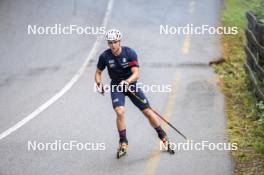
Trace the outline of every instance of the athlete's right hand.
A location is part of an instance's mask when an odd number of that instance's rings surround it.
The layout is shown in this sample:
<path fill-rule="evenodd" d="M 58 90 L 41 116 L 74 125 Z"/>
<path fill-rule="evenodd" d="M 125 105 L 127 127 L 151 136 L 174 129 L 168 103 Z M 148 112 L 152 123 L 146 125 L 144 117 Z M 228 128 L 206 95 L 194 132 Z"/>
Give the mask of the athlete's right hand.
<path fill-rule="evenodd" d="M 123 88 L 121 89 L 125 92 L 128 92 L 129 88 L 129 82 L 125 80 L 123 80 L 118 84 Z"/>
<path fill-rule="evenodd" d="M 97 90 L 100 94 L 104 95 L 105 91 L 104 90 L 104 85 L 100 82 L 101 83 L 96 83 Z"/>

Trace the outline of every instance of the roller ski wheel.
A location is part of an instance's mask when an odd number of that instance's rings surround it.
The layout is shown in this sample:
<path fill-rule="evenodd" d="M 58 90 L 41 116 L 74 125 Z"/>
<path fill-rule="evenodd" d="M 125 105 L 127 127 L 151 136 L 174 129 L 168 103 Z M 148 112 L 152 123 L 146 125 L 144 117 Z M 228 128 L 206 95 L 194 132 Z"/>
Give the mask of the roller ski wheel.
<path fill-rule="evenodd" d="M 167 147 L 166 151 L 170 153 L 171 155 L 175 154 L 175 151 L 171 149 L 171 144 L 168 138 L 163 138 L 162 141 L 165 146 L 166 144 L 166 149 Z"/>
<path fill-rule="evenodd" d="M 118 159 L 126 155 L 128 148 L 128 144 L 126 143 L 120 143 L 117 153 L 117 159 Z"/>

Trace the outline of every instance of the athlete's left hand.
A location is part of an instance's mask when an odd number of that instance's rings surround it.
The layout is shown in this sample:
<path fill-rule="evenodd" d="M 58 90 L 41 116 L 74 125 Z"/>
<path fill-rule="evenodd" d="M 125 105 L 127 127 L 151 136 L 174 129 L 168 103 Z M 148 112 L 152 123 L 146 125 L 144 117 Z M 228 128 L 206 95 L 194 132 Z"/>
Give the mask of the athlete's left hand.
<path fill-rule="evenodd" d="M 119 83 L 120 85 L 121 86 L 128 87 L 129 83 L 128 81 L 124 80 L 123 80 Z"/>

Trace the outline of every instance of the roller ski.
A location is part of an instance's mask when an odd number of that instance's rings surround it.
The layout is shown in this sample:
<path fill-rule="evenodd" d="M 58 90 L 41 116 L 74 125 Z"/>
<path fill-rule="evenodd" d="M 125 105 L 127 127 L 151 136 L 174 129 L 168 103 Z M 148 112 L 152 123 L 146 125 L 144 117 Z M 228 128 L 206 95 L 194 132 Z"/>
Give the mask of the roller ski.
<path fill-rule="evenodd" d="M 171 150 L 171 144 L 168 138 L 166 137 L 162 139 L 161 140 L 165 146 L 166 148 L 164 149 L 172 155 L 176 153 L 175 152 L 172 148 Z"/>
<path fill-rule="evenodd" d="M 128 148 L 128 143 L 126 142 L 120 142 L 119 145 L 119 147 L 117 151 L 117 159 L 118 159 L 126 155 Z"/>

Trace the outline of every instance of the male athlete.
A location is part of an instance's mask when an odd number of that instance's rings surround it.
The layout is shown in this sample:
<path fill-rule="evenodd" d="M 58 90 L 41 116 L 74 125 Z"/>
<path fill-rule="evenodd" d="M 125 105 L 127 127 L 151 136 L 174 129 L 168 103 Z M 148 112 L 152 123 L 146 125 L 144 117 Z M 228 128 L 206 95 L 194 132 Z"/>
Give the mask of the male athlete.
<path fill-rule="evenodd" d="M 137 81 L 139 78 L 139 66 L 136 52 L 132 49 L 128 47 L 122 46 L 120 42 L 122 37 L 121 32 L 115 29 L 110 29 L 106 34 L 106 39 L 108 43 L 109 49 L 105 50 L 100 56 L 97 64 L 97 68 L 95 74 L 95 80 L 97 87 L 100 92 L 103 92 L 102 75 L 102 71 L 107 67 L 109 75 L 111 79 L 111 93 L 112 105 L 115 111 L 116 115 L 116 123 L 120 138 L 119 143 L 119 147 L 117 157 L 118 158 L 126 153 L 128 145 L 128 141 L 126 136 L 125 113 L 124 115 L 125 96 L 128 96 L 135 106 L 146 116 L 149 121 L 151 125 L 156 131 L 159 137 L 163 143 L 169 145 L 169 141 L 165 132 L 161 127 L 160 122 L 157 115 L 153 112 L 149 105 L 149 102 L 140 88 L 137 88 Z M 121 87 L 127 87 L 125 88 L 119 88 Z M 127 90 L 128 89 L 132 91 Z"/>

